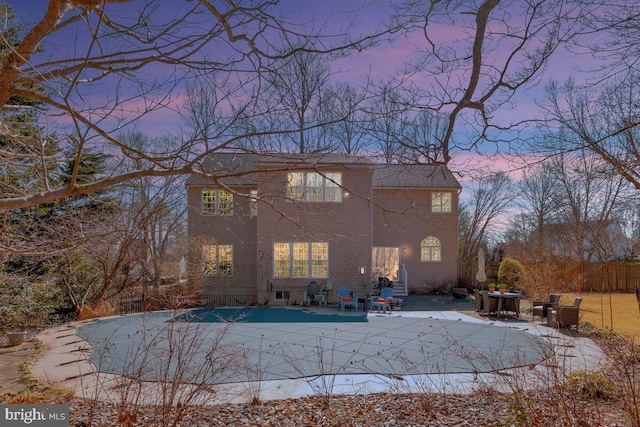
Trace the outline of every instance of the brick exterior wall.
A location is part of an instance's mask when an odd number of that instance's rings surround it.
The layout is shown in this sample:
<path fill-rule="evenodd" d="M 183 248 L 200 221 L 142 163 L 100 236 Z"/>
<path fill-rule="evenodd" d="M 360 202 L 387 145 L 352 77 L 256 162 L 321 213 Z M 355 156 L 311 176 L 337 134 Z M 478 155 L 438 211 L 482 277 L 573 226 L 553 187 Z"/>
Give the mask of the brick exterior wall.
<path fill-rule="evenodd" d="M 208 240 L 217 244 L 234 245 L 234 264 L 233 275 L 229 277 L 204 277 L 203 295 L 249 295 L 251 302 L 270 305 L 299 304 L 311 280 L 317 281 L 330 302 L 335 301 L 335 289 L 345 284 L 362 297 L 370 291 L 372 280 L 372 248 L 376 246 L 400 247 L 400 257 L 408 272 L 409 292 L 425 293 L 435 289 L 450 288 L 457 284 L 458 193 L 459 183 L 450 177 L 446 187 L 427 187 L 423 184 L 406 187 L 374 185 L 374 165 L 369 162 L 318 162 L 312 165 L 306 162 L 255 162 L 254 167 L 259 171 L 246 180 L 237 179 L 227 186 L 234 192 L 234 216 L 201 215 L 201 190 L 217 188 L 201 180 L 187 181 L 187 194 L 189 206 L 188 234 L 193 241 L 191 263 L 197 263 L 198 246 Z M 273 242 L 327 242 L 329 247 L 329 273 L 327 278 L 273 278 Z M 292 170 L 325 173 L 339 171 L 342 175 L 342 202 L 294 202 L 286 198 L 287 172 Z M 435 236 L 440 240 L 442 254 L 440 262 L 420 262 L 420 243 L 426 236 Z M 431 195 L 433 191 L 446 191 L 452 194 L 452 211 L 448 213 L 431 213 Z M 250 216 L 250 190 L 258 190 L 258 216 Z M 280 296 L 289 294 L 289 299 L 275 299 L 276 293 Z M 334 289 L 325 290 L 329 279 Z M 367 274 L 359 274 L 362 267 Z"/>

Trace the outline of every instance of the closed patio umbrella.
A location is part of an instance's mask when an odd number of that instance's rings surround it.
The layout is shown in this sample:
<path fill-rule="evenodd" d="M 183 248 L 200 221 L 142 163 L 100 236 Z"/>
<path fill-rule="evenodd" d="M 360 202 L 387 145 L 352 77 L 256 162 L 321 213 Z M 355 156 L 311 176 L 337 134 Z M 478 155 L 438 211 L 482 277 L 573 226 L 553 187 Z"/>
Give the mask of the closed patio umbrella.
<path fill-rule="evenodd" d="M 485 270 L 485 260 L 484 251 L 481 247 L 478 252 L 478 269 L 477 273 L 475 277 L 478 282 L 482 284 L 487 280 L 487 278 Z"/>

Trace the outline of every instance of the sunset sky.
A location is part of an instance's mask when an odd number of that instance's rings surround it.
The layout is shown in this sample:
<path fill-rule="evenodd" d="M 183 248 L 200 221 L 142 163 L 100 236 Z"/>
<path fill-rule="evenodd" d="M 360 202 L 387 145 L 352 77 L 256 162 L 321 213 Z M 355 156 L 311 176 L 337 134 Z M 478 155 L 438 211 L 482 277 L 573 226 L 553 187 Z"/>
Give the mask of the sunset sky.
<path fill-rule="evenodd" d="M 278 10 L 286 11 L 292 22 L 303 23 L 309 27 L 335 28 L 335 32 L 339 32 L 351 22 L 356 22 L 350 31 L 360 34 L 379 28 L 388 18 L 389 8 L 384 6 L 388 2 L 377 2 L 380 6 L 368 5 L 363 7 L 366 1 L 325 0 L 321 1 L 301 0 L 286 0 L 279 3 Z M 332 78 L 334 82 L 343 81 L 358 85 L 368 76 L 382 80 L 399 74 L 406 61 L 413 58 L 417 48 L 425 48 L 425 40 L 421 33 L 417 31 L 389 42 L 383 42 L 371 49 L 353 53 L 334 62 L 331 69 L 337 73 Z M 496 120 L 507 122 L 537 115 L 536 102 L 542 98 L 545 86 L 552 79 L 564 80 L 571 76 L 580 80 L 582 75 L 576 71 L 579 66 L 588 66 L 588 58 L 566 52 L 555 55 L 536 85 L 520 90 L 514 98 L 512 107 L 504 106 L 497 113 Z M 182 122 L 176 111 L 182 104 L 184 91 L 174 93 L 171 102 L 172 108 L 163 109 L 144 117 L 135 123 L 135 128 L 152 137 L 167 133 L 176 134 Z M 22 1 L 10 0 L 9 4 L 13 6 L 21 23 L 28 29 L 44 15 L 48 0 L 36 0 Z M 74 40 L 64 33 L 48 39 L 42 55 L 54 56 L 58 53 L 65 55 L 82 46 L 83 40 Z M 452 43 L 460 36 L 460 28 L 452 25 L 437 24 L 433 31 L 441 41 Z M 462 151 L 456 154 L 453 165 L 474 162 L 474 153 Z M 494 171 L 514 169 L 514 165 L 507 160 L 498 161 L 493 159 L 491 165 L 485 165 Z M 123 4 L 107 6 L 125 11 L 129 8 L 136 8 L 141 2 L 134 1 Z M 153 78 L 155 73 L 161 73 L 160 69 L 148 69 L 149 78 Z M 500 60 L 500 49 L 493 53 L 495 60 Z M 167 7 L 167 14 L 173 14 L 175 9 Z M 166 1 L 167 5 L 188 4 Z M 420 83 L 421 76 L 414 76 L 414 81 Z M 455 19 L 469 19 L 464 16 Z M 99 93 L 91 94 L 98 97 Z"/>

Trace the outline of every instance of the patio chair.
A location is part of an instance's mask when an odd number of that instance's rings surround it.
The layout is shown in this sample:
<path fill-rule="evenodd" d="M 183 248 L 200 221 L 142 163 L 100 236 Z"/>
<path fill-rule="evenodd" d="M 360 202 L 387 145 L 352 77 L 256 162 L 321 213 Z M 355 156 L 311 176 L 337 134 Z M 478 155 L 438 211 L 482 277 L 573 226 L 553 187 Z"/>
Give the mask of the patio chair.
<path fill-rule="evenodd" d="M 375 308 L 379 312 L 382 310 L 385 314 L 388 308 L 390 315 L 392 311 L 391 303 L 392 301 L 393 289 L 388 287 L 382 289 L 379 296 L 371 296 L 370 305 L 370 311 L 374 311 Z"/>
<path fill-rule="evenodd" d="M 497 314 L 498 312 L 498 298 L 491 298 L 488 291 L 482 291 L 483 307 L 483 311 L 482 309 L 483 314 L 488 315 L 492 313 Z"/>
<path fill-rule="evenodd" d="M 474 288 L 475 311 L 479 313 L 482 312 L 483 308 L 483 301 L 479 290 Z"/>
<path fill-rule="evenodd" d="M 324 294 L 320 293 L 319 286 L 317 282 L 313 281 L 309 283 L 307 291 L 307 303 L 310 305 L 314 304 L 323 305 L 327 306 L 326 299 Z"/>
<path fill-rule="evenodd" d="M 358 299 L 356 295 L 353 295 L 349 287 L 345 286 L 341 286 L 337 288 L 337 297 L 340 304 L 340 310 L 343 311 L 348 307 L 352 307 L 357 311 L 358 305 Z"/>
<path fill-rule="evenodd" d="M 512 312 L 517 314 L 515 315 L 518 315 L 520 311 L 520 299 L 518 298 L 505 298 L 503 301 L 503 310 L 507 312 Z"/>
<path fill-rule="evenodd" d="M 577 331 L 579 320 L 579 308 L 582 298 L 580 297 L 576 297 L 572 306 L 562 306 L 558 305 L 550 309 L 548 321 L 550 325 L 557 329 L 563 327 L 570 328 L 575 325 Z"/>
<path fill-rule="evenodd" d="M 543 323 L 546 317 L 548 321 L 548 316 L 549 312 L 553 307 L 557 305 L 560 299 L 561 295 L 559 294 L 550 294 L 548 301 L 536 301 L 532 302 L 532 320 L 535 321 L 535 317 L 538 316 L 541 318 L 541 323 Z"/>

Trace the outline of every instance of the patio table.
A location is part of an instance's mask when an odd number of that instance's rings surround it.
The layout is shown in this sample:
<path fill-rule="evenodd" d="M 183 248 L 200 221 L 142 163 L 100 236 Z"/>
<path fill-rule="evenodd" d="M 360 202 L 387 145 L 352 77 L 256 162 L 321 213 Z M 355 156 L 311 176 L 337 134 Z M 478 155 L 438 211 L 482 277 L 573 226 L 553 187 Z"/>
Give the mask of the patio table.
<path fill-rule="evenodd" d="M 514 299 L 514 306 L 517 319 L 520 318 L 520 300 L 524 294 L 517 292 L 509 292 L 501 293 L 498 291 L 493 292 L 488 292 L 490 298 L 498 298 L 498 313 L 503 311 L 504 300 L 509 299 Z"/>

